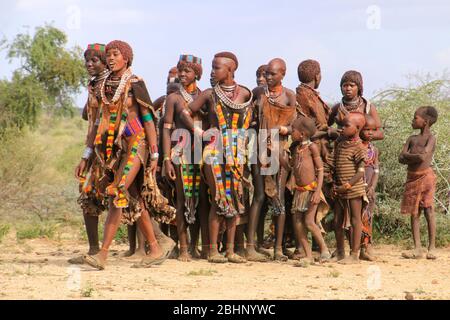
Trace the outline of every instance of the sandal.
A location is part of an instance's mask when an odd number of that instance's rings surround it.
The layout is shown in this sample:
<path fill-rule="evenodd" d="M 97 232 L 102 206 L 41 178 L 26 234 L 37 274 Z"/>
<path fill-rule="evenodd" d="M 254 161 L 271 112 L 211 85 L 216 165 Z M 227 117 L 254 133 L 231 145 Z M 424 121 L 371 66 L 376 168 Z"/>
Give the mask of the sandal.
<path fill-rule="evenodd" d="M 139 264 L 136 264 L 131 267 L 133 267 L 137 268 L 140 267 L 144 267 L 144 268 L 153 266 L 154 265 L 160 265 L 168 258 L 166 253 L 165 252 L 160 256 L 156 258 L 148 257 L 143 258 Z"/>
<path fill-rule="evenodd" d="M 84 255 L 83 258 L 84 263 L 90 265 L 90 266 L 99 270 L 103 270 L 105 269 L 105 265 L 104 261 L 103 264 L 100 260 L 98 255 L 90 256 L 92 255 Z"/>
<path fill-rule="evenodd" d="M 251 262 L 268 262 L 269 260 L 269 259 L 266 255 L 259 253 L 256 251 L 254 251 L 250 253 L 247 251 L 246 250 L 245 257 L 246 259 Z"/>
<path fill-rule="evenodd" d="M 208 262 L 213 263 L 217 263 L 217 264 L 221 263 L 225 263 L 228 262 L 228 259 L 222 255 L 218 253 L 217 254 L 212 256 L 208 257 Z"/>
<path fill-rule="evenodd" d="M 412 251 L 410 252 L 406 252 L 402 253 L 402 257 L 406 259 L 422 259 L 423 257 L 423 255 L 421 251 Z"/>
<path fill-rule="evenodd" d="M 273 260 L 282 262 L 286 262 L 288 261 L 288 257 L 282 254 L 282 253 L 276 252 L 278 253 L 274 253 L 274 255 Z"/>

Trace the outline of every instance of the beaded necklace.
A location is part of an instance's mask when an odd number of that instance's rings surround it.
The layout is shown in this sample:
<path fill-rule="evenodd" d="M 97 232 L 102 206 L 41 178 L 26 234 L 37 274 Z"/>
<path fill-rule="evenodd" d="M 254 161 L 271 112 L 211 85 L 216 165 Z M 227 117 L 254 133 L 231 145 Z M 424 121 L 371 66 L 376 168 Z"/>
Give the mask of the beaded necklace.
<path fill-rule="evenodd" d="M 274 88 L 275 89 L 274 91 L 270 91 L 267 85 L 264 89 L 265 91 L 265 95 L 267 98 L 270 104 L 272 104 L 272 105 L 277 103 L 276 100 L 279 96 L 280 97 L 283 92 L 283 88 L 282 85 L 280 85 Z"/>
<path fill-rule="evenodd" d="M 253 94 L 250 90 L 251 95 L 250 99 L 248 101 L 241 104 L 236 103 L 229 98 L 226 94 L 221 86 L 217 84 L 214 88 L 214 91 L 220 100 L 228 107 L 232 109 L 239 110 L 241 110 L 247 107 L 251 104 L 253 98 Z"/>
<path fill-rule="evenodd" d="M 354 111 L 358 109 L 361 103 L 361 99 L 358 95 L 358 97 L 350 101 L 347 101 L 343 99 L 341 104 L 345 107 L 346 110 L 350 112 Z"/>
<path fill-rule="evenodd" d="M 194 100 L 191 94 L 187 92 L 185 88 L 182 86 L 181 85 L 180 92 L 183 98 L 188 104 L 193 102 Z M 195 90 L 194 94 L 198 91 L 196 90 Z"/>
<path fill-rule="evenodd" d="M 107 69 L 104 70 L 97 75 L 94 80 L 95 82 L 99 82 L 104 80 L 110 75 L 110 71 Z"/>
<path fill-rule="evenodd" d="M 297 171 L 300 171 L 301 167 L 302 169 L 303 160 L 302 162 L 303 156 L 303 152 L 308 149 L 312 142 L 308 139 L 309 140 L 302 141 L 300 146 L 297 147 L 297 161 L 298 163 L 296 167 Z M 306 146 L 307 146 L 307 148 L 303 147 Z"/>
<path fill-rule="evenodd" d="M 132 76 L 131 68 L 128 68 L 121 77 L 120 81 L 113 97 L 111 101 L 108 100 L 105 95 L 105 85 L 108 79 L 108 77 L 104 79 L 101 89 L 101 94 L 102 102 L 106 105 L 110 106 L 108 105 L 115 104 L 119 100 L 128 81 Z"/>
<path fill-rule="evenodd" d="M 107 76 L 103 81 L 101 89 L 101 96 L 103 104 L 108 107 L 110 112 L 110 117 L 108 125 L 106 147 L 106 162 L 111 158 L 113 147 L 115 135 L 115 131 L 116 123 L 118 115 L 118 107 L 116 104 L 119 100 L 129 80 L 132 76 L 131 68 L 128 68 L 124 73 L 121 78 L 119 82 L 116 81 Z M 117 82 L 118 84 L 115 93 L 111 101 L 108 101 L 105 94 L 105 86 L 108 81 L 108 86 L 114 87 Z M 101 133 L 99 129 L 95 140 L 95 144 L 97 145 L 101 144 Z"/>

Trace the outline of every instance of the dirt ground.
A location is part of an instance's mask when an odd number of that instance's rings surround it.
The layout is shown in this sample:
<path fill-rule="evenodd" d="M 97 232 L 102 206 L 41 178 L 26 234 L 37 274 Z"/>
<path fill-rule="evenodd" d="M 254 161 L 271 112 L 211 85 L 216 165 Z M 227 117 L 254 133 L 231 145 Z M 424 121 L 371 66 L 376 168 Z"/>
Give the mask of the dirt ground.
<path fill-rule="evenodd" d="M 415 261 L 401 258 L 401 248 L 393 246 L 379 246 L 374 249 L 379 258 L 376 263 L 362 262 L 357 265 L 345 266 L 334 263 L 320 264 L 303 267 L 295 267 L 293 262 L 281 263 L 257 263 L 213 265 L 203 260 L 184 263 L 168 259 L 163 265 L 144 269 L 131 268 L 133 260 L 111 256 L 106 270 L 98 271 L 84 265 L 80 266 L 69 265 L 66 259 L 82 254 L 86 248 L 85 243 L 69 241 L 54 241 L 43 239 L 29 240 L 18 244 L 15 239 L 5 239 L 0 246 L 0 299 L 200 299 L 250 299 L 254 300 L 279 299 L 405 299 L 407 294 L 409 298 L 420 299 L 450 299 L 450 249 L 441 249 L 437 251 L 439 258 L 434 261 L 421 260 Z M 125 250 L 126 246 L 114 245 L 111 253 L 115 254 Z"/>

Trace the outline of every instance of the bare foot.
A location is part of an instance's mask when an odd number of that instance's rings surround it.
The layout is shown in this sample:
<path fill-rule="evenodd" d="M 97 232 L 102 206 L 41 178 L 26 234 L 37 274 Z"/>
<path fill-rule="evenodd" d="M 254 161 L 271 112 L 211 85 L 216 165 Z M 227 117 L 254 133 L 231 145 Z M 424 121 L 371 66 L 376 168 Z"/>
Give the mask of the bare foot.
<path fill-rule="evenodd" d="M 367 261 L 376 261 L 376 257 L 370 254 L 368 250 L 361 248 L 360 252 L 359 259 Z"/>
<path fill-rule="evenodd" d="M 295 249 L 294 253 L 293 254 L 291 259 L 294 260 L 299 260 L 306 257 L 306 254 L 302 251 L 304 250 Z"/>
<path fill-rule="evenodd" d="M 367 255 L 368 254 L 371 256 L 375 257 L 375 255 L 372 245 L 368 245 L 366 248 Z"/>
<path fill-rule="evenodd" d="M 421 248 L 419 248 L 408 252 L 404 252 L 402 253 L 402 257 L 406 259 L 422 259 L 423 257 L 423 253 Z"/>
<path fill-rule="evenodd" d="M 272 256 L 270 252 L 268 250 L 258 246 L 256 249 L 257 252 L 263 254 L 269 258 L 273 257 Z"/>
<path fill-rule="evenodd" d="M 434 249 L 429 249 L 426 255 L 426 258 L 430 260 L 434 260 L 437 259 L 437 255 L 436 257 Z"/>
<path fill-rule="evenodd" d="M 331 255 L 332 258 L 328 261 L 333 262 L 338 262 L 344 259 L 345 259 L 345 252 L 340 252 L 336 250 L 337 251 L 334 251 Z"/>
<path fill-rule="evenodd" d="M 273 260 L 281 262 L 286 262 L 288 261 L 288 257 L 284 255 L 284 254 L 279 251 L 275 251 L 274 254 Z"/>
<path fill-rule="evenodd" d="M 331 255 L 329 251 L 327 250 L 323 252 L 322 252 L 319 257 L 318 260 L 321 264 L 323 262 L 327 262 L 331 259 Z"/>
<path fill-rule="evenodd" d="M 343 259 L 338 262 L 339 264 L 343 264 L 347 265 L 352 264 L 357 264 L 361 261 L 359 261 L 359 257 L 357 253 L 353 253 L 353 251 L 350 255 Z"/>
<path fill-rule="evenodd" d="M 192 256 L 187 252 L 186 251 L 182 251 L 182 253 L 181 251 L 177 259 L 177 260 L 183 262 L 190 262 L 192 260 Z"/>
<path fill-rule="evenodd" d="M 247 261 L 246 259 L 235 253 L 228 255 L 226 257 L 228 261 L 228 262 L 233 263 L 246 263 Z"/>
<path fill-rule="evenodd" d="M 265 262 L 269 261 L 269 259 L 266 255 L 259 253 L 253 248 L 247 248 L 244 254 L 245 258 L 249 261 L 254 262 Z"/>

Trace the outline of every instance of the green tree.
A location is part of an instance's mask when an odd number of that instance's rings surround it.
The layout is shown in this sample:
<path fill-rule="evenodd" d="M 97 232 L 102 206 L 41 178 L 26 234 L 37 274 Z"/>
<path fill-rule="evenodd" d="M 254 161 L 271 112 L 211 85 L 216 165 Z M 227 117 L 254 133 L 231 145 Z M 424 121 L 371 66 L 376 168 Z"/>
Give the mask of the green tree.
<path fill-rule="evenodd" d="M 37 27 L 33 36 L 28 33 L 19 34 L 9 43 L 3 40 L 3 49 L 7 51 L 7 57 L 10 62 L 17 60 L 20 66 L 13 74 L 11 81 L 4 80 L 0 82 L 0 111 L 4 115 L 0 116 L 0 126 L 14 124 L 20 127 L 27 124 L 32 126 L 36 124 L 37 117 L 42 110 L 46 110 L 52 113 L 67 115 L 73 115 L 75 111 L 73 97 L 86 82 L 87 78 L 82 57 L 82 50 L 78 47 L 67 49 L 67 37 L 64 32 L 50 25 L 46 25 L 42 27 Z"/>

